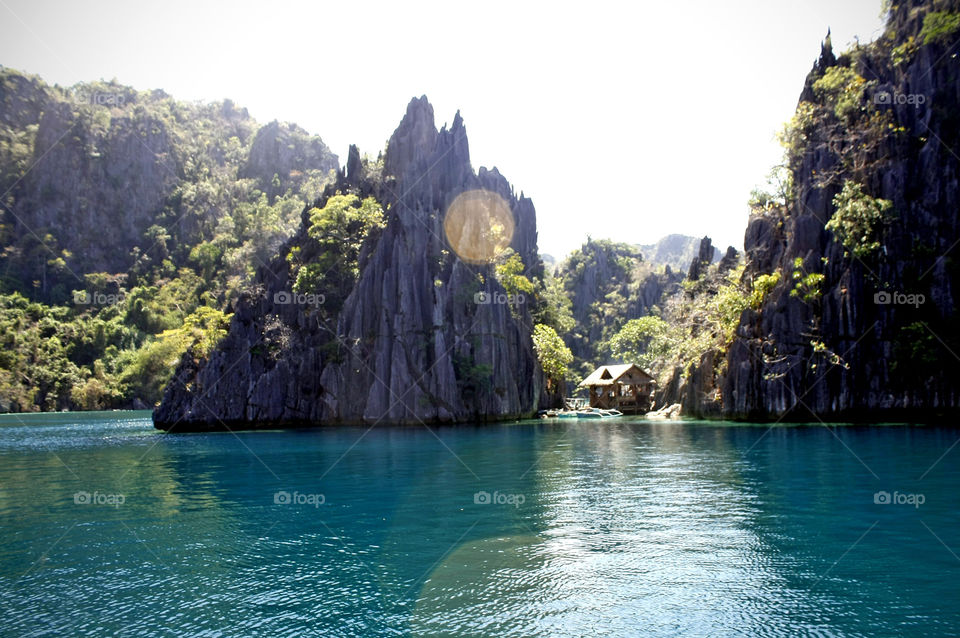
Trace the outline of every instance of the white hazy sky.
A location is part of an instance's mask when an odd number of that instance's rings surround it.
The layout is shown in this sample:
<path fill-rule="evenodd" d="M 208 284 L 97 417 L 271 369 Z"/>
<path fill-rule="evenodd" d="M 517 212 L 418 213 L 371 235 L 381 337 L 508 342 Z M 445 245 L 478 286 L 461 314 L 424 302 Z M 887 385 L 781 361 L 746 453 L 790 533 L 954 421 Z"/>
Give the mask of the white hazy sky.
<path fill-rule="evenodd" d="M 460 108 L 468 130 L 473 166 L 495 166 L 536 204 L 541 252 L 560 257 L 581 244 L 587 236 L 646 244 L 670 232 L 712 237 L 716 246 L 742 245 L 748 195 L 782 155 L 773 136 L 790 114 L 829 25 L 838 53 L 857 37 L 871 41 L 881 30 L 880 0 L 751 0 L 723 3 L 712 0 L 566 3 L 478 2 L 232 2 L 168 1 L 151 5 L 135 1 L 51 2 L 44 0 L 0 0 L 0 63 L 68 87 L 78 81 L 113 78 L 141 89 L 162 88 L 178 99 L 211 101 L 229 97 L 260 121 L 290 120 L 321 136 L 344 162 L 349 143 L 375 156 L 399 122 L 411 97 L 426 94 L 434 105 L 438 128 Z"/>

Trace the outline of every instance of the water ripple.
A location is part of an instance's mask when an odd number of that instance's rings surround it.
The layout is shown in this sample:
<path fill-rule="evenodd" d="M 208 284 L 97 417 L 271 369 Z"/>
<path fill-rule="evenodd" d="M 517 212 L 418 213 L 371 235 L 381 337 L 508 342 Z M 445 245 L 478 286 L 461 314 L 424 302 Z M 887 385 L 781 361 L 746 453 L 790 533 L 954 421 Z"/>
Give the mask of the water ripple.
<path fill-rule="evenodd" d="M 817 428 L 784 428 L 758 440 L 766 429 L 694 423 L 526 424 L 439 429 L 437 438 L 416 428 L 375 428 L 354 445 L 364 430 L 349 428 L 172 437 L 154 432 L 141 415 L 100 413 L 0 420 L 0 635 L 223 636 L 246 635 L 299 636 L 835 636 L 960 635 L 960 560 L 960 528 L 956 492 L 960 463 L 949 456 L 920 485 L 916 479 L 956 438 L 944 428 L 850 429 L 839 434 L 884 480 L 884 489 L 924 492 L 924 509 L 875 505 L 876 481 L 832 434 Z M 121 505 L 76 503 L 77 492 L 125 496 Z M 279 493 L 323 496 L 323 501 L 277 502 Z"/>

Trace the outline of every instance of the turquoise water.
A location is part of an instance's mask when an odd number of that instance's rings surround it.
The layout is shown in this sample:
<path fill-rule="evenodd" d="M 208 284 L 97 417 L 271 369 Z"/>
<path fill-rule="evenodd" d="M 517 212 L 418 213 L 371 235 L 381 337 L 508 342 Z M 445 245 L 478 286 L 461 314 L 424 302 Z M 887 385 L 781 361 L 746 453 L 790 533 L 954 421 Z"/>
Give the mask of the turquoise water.
<path fill-rule="evenodd" d="M 776 427 L 690 422 L 541 422 L 450 428 L 342 428 L 229 434 L 164 435 L 153 430 L 146 412 L 0 417 L 0 636 L 736 636 L 960 636 L 960 444 L 960 429 L 933 427 Z M 881 490 L 895 503 L 874 503 Z"/>

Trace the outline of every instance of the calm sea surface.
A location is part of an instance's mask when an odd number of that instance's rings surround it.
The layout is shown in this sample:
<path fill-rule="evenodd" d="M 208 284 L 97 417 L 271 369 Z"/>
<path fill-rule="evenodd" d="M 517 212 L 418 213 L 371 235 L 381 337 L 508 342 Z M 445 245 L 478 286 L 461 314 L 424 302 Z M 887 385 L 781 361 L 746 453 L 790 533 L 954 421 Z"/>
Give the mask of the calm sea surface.
<path fill-rule="evenodd" d="M 779 426 L 633 420 L 536 422 L 450 428 L 348 428 L 168 436 L 154 431 L 146 412 L 0 416 L 0 636 L 955 636 L 960 627 L 960 428 Z"/>

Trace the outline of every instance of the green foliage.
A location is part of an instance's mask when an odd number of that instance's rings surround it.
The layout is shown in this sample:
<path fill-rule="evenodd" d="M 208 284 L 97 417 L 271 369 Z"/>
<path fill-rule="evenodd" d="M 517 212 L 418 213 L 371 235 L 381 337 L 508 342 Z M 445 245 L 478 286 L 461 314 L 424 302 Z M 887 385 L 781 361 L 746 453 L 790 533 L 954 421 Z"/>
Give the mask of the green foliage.
<path fill-rule="evenodd" d="M 138 332 L 124 324 L 122 314 L 117 307 L 104 308 L 96 315 L 85 313 L 77 315 L 67 307 L 52 307 L 29 301 L 18 293 L 0 296 L 0 407 L 4 410 L 56 410 L 80 407 L 91 409 L 111 406 L 124 392 L 114 372 L 119 351 L 135 348 L 142 339 Z"/>
<path fill-rule="evenodd" d="M 142 92 L 111 82 L 91 82 L 64 89 L 7 69 L 0 69 L 0 92 L 7 115 L 0 124 L 0 235 L 4 248 L 0 257 L 0 326 L 5 327 L 6 351 L 0 355 L 0 410 L 128 408 L 134 398 L 153 403 L 185 351 L 201 357 L 219 337 L 222 315 L 209 314 L 227 307 L 255 271 L 275 257 L 281 244 L 295 232 L 306 204 L 315 200 L 334 176 L 317 166 L 332 165 L 333 156 L 319 139 L 290 124 L 260 126 L 230 101 L 211 104 L 177 102 L 161 91 Z M 12 188 L 43 150 L 36 147 L 39 120 L 49 112 L 64 120 L 71 133 L 60 141 L 75 178 L 64 182 L 61 175 L 45 175 L 41 164 L 31 173 L 42 186 L 36 196 L 22 188 Z M 79 200 L 95 223 L 76 229 L 60 223 L 27 232 L 32 220 L 17 221 L 6 210 L 32 211 L 48 205 Z M 274 166 L 253 145 L 260 132 L 282 145 L 296 168 Z M 122 272 L 104 272 L 104 244 L 117 256 L 129 255 L 132 266 Z M 108 299 L 107 304 L 74 302 L 72 290 L 79 298 Z M 152 163 L 156 170 L 144 172 L 142 167 Z"/>
<path fill-rule="evenodd" d="M 309 212 L 310 223 L 308 234 L 324 246 L 331 246 L 336 242 L 346 243 L 354 251 L 358 252 L 366 235 L 372 228 L 381 228 L 385 225 L 382 206 L 372 197 L 367 197 L 361 202 L 356 194 L 337 194 L 328 199 L 323 209 L 312 208 Z"/>
<path fill-rule="evenodd" d="M 299 267 L 296 274 L 293 286 L 293 291 L 299 294 L 303 294 L 316 293 L 324 289 L 326 271 L 320 263 L 307 263 Z"/>
<path fill-rule="evenodd" d="M 792 278 L 795 283 L 793 288 L 790 292 L 791 296 L 800 298 L 806 303 L 812 303 L 818 300 L 822 293 L 820 286 L 826 276 L 822 273 L 812 272 L 807 272 L 803 265 L 803 258 L 797 257 L 794 261 L 794 269 L 792 273 Z"/>
<path fill-rule="evenodd" d="M 129 406 L 136 398 L 148 404 L 156 403 L 184 352 L 190 351 L 197 358 L 205 357 L 225 334 L 229 316 L 211 307 L 197 306 L 199 278 L 188 269 L 184 269 L 180 277 L 157 286 L 137 286 L 127 295 L 122 288 L 116 293 L 104 293 L 117 283 L 100 272 L 86 278 L 92 298 L 107 304 L 79 305 L 73 308 L 31 302 L 18 293 L 0 296 L 0 410 L 20 411 L 74 409 L 102 409 Z M 150 331 L 161 332 L 155 338 Z"/>
<path fill-rule="evenodd" d="M 257 267 L 269 261 L 299 224 L 301 211 L 332 178 L 326 170 L 314 167 L 333 163 L 333 156 L 319 139 L 294 126 L 272 124 L 263 128 L 230 101 L 208 104 L 177 102 L 161 91 L 140 91 L 111 82 L 91 82 L 63 89 L 5 68 L 0 70 L 8 116 L 0 125 L 0 183 L 6 210 L 33 210 L 49 202 L 80 200 L 81 204 L 96 202 L 95 223 L 80 231 L 57 224 L 34 235 L 23 229 L 34 225 L 29 217 L 22 224 L 1 212 L 0 230 L 9 229 L 0 268 L 6 274 L 1 291 L 17 291 L 47 303 L 63 303 L 74 282 L 73 273 L 83 276 L 100 251 L 84 251 L 83 242 L 94 241 L 114 245 L 117 256 L 132 253 L 136 263 L 127 272 L 131 283 L 150 286 L 189 265 L 207 281 L 207 289 L 225 305 Z M 33 172 L 43 185 L 37 202 L 23 189 L 10 189 L 42 149 L 34 149 L 39 121 L 45 112 L 55 112 L 69 124 L 72 134 L 61 141 L 75 160 L 70 192 L 57 176 L 45 175 L 42 165 Z M 296 169 L 263 166 L 263 146 L 253 147 L 260 132 L 274 129 Z M 57 245 L 68 241 L 80 248 L 68 257 Z M 158 188 L 159 211 L 143 199 Z M 143 162 L 154 162 L 157 170 L 141 175 Z M 148 227 L 138 239 L 131 231 L 145 222 Z M 138 136 L 150 143 L 131 143 L 130 136 Z M 123 184 L 143 182 L 135 189 Z"/>
<path fill-rule="evenodd" d="M 558 277 L 562 280 L 564 296 L 571 300 L 582 300 L 572 304 L 572 317 L 575 321 L 571 331 L 559 330 L 575 357 L 575 367 L 579 373 L 587 374 L 595 368 L 598 361 L 606 357 L 605 344 L 622 326 L 631 310 L 630 305 L 641 293 L 641 288 L 651 278 L 668 279 L 661 273 L 657 274 L 651 264 L 644 262 L 636 246 L 604 240 L 589 239 L 580 249 L 570 254 L 558 270 Z"/>
<path fill-rule="evenodd" d="M 748 204 L 752 214 L 760 214 L 775 207 L 780 201 L 775 195 L 763 189 L 753 188 L 750 193 Z"/>
<path fill-rule="evenodd" d="M 528 295 L 534 293 L 534 285 L 524 274 L 526 268 L 520 256 L 516 253 L 508 249 L 509 254 L 505 255 L 501 262 L 496 264 L 495 269 L 496 278 L 506 291 L 510 295 L 516 296 L 520 294 Z"/>
<path fill-rule="evenodd" d="M 371 196 L 361 201 L 357 195 L 337 193 L 329 198 L 323 208 L 314 208 L 309 211 L 308 236 L 317 243 L 311 257 L 304 262 L 304 255 L 309 253 L 302 247 L 294 247 L 286 257 L 294 268 L 295 292 L 310 292 L 322 294 L 336 307 L 348 293 L 359 273 L 359 255 L 364 242 L 371 233 L 383 228 L 385 224 L 382 206 Z"/>
<path fill-rule="evenodd" d="M 727 283 L 719 287 L 714 301 L 716 308 L 715 316 L 720 328 L 719 335 L 721 342 L 721 347 L 725 349 L 733 341 L 742 313 L 749 306 L 750 298 L 743 291 L 738 281 L 743 271 L 742 266 L 729 275 Z"/>
<path fill-rule="evenodd" d="M 82 410 L 101 410 L 122 400 L 122 392 L 112 379 L 108 378 L 102 362 L 95 363 L 93 375 L 72 386 L 70 392 L 70 399 L 76 407 Z"/>
<path fill-rule="evenodd" d="M 840 66 L 831 66 L 826 69 L 821 77 L 813 83 L 814 94 L 829 108 L 833 110 L 838 119 L 848 121 L 864 108 L 865 102 L 863 98 L 864 91 L 868 82 L 851 68 Z"/>
<path fill-rule="evenodd" d="M 788 166 L 781 164 L 774 167 L 766 176 L 766 188 L 756 188 L 751 191 L 748 203 L 751 214 L 758 215 L 784 208 L 793 195 L 793 174 Z"/>
<path fill-rule="evenodd" d="M 145 285 L 135 287 L 125 296 L 126 312 L 126 322 L 144 332 L 154 334 L 181 325 L 185 317 L 192 312 L 201 302 L 206 282 L 187 267 L 179 270 L 178 276 L 171 279 L 158 281 L 158 285 L 149 286 Z"/>
<path fill-rule="evenodd" d="M 222 247 L 209 242 L 201 242 L 193 247 L 189 254 L 189 260 L 197 265 L 201 272 L 203 277 L 208 280 L 212 279 L 221 257 L 223 253 Z"/>
<path fill-rule="evenodd" d="M 798 160 L 809 140 L 815 125 L 816 105 L 806 101 L 800 101 L 794 114 L 777 136 L 780 143 L 784 148 L 788 161 L 791 165 Z"/>
<path fill-rule="evenodd" d="M 740 265 L 724 275 L 718 273 L 716 267 L 712 268 L 694 285 L 669 298 L 661 317 L 651 315 L 627 322 L 604 346 L 619 360 L 637 363 L 651 372 L 661 385 L 667 382 L 676 367 L 686 371 L 691 364 L 698 363 L 708 351 L 724 353 L 735 337 L 742 313 L 750 304 L 753 295 L 747 294 L 741 282 L 744 266 Z M 762 291 L 769 283 L 769 278 L 759 287 Z"/>
<path fill-rule="evenodd" d="M 552 327 L 542 324 L 535 324 L 532 335 L 534 349 L 542 368 L 547 376 L 549 390 L 559 387 L 563 388 L 563 383 L 567 376 L 569 366 L 573 360 L 573 356 L 570 350 Z"/>
<path fill-rule="evenodd" d="M 924 378 L 928 376 L 942 365 L 941 356 L 943 347 L 936 339 L 930 329 L 922 321 L 916 321 L 902 327 L 896 334 L 894 345 L 894 360 L 891 364 L 891 369 L 901 375 L 908 375 L 913 377 Z M 950 336 L 950 330 L 941 332 Z"/>
<path fill-rule="evenodd" d="M 813 350 L 813 354 L 810 365 L 811 370 L 815 370 L 822 364 L 818 362 L 824 362 L 830 366 L 841 366 L 846 369 L 850 368 L 849 364 L 843 360 L 841 356 L 831 349 L 821 340 L 811 340 L 810 344 Z"/>
<path fill-rule="evenodd" d="M 836 210 L 826 226 L 844 246 L 849 251 L 857 258 L 864 258 L 880 248 L 881 244 L 879 238 L 882 226 L 891 217 L 892 201 L 874 198 L 864 193 L 860 184 L 850 180 L 846 180 L 841 191 L 832 199 Z"/>
<path fill-rule="evenodd" d="M 902 66 L 908 64 L 916 52 L 918 45 L 914 36 L 910 35 L 904 42 L 892 48 L 891 53 L 891 60 L 895 66 Z"/>
<path fill-rule="evenodd" d="M 219 310 L 204 306 L 187 316 L 180 327 L 166 330 L 134 352 L 125 352 L 121 362 L 120 379 L 133 395 L 150 404 L 158 402 L 161 398 L 164 387 L 168 384 L 178 363 L 186 352 L 196 360 L 207 358 L 214 348 L 226 335 L 231 315 L 226 314 Z"/>
<path fill-rule="evenodd" d="M 647 316 L 628 321 L 609 342 L 609 348 L 613 357 L 625 363 L 635 363 L 646 370 L 654 367 L 660 362 L 670 357 L 674 346 L 669 324 L 658 316 Z"/>
<path fill-rule="evenodd" d="M 559 334 L 567 334 L 574 330 L 576 322 L 572 314 L 572 300 L 564 288 L 563 280 L 548 273 L 543 282 L 536 281 L 535 304 L 531 314 L 534 321 L 550 326 Z"/>
<path fill-rule="evenodd" d="M 185 318 L 182 328 L 175 331 L 180 342 L 185 345 L 184 351 L 188 352 L 197 359 L 204 359 L 208 357 L 216 346 L 226 335 L 231 315 L 210 307 L 202 306 Z M 162 338 L 167 333 L 162 333 Z"/>
<path fill-rule="evenodd" d="M 471 355 L 455 352 L 452 356 L 452 362 L 457 383 L 461 393 L 467 402 L 472 402 L 478 397 L 490 391 L 492 387 L 493 368 L 488 364 L 478 364 Z"/>
<path fill-rule="evenodd" d="M 748 300 L 748 307 L 755 309 L 760 309 L 765 301 L 767 296 L 776 286 L 781 281 L 781 273 L 779 270 L 773 273 L 760 275 L 754 279 L 752 286 L 752 290 Z"/>
<path fill-rule="evenodd" d="M 39 124 L 30 124 L 20 129 L 0 125 L 0 185 L 4 189 L 0 192 L 7 192 L 20 177 L 26 173 L 29 168 Z"/>
<path fill-rule="evenodd" d="M 949 40 L 960 28 L 960 13 L 955 12 L 937 11 L 928 13 L 924 18 L 923 25 L 918 38 L 926 45 Z"/>

